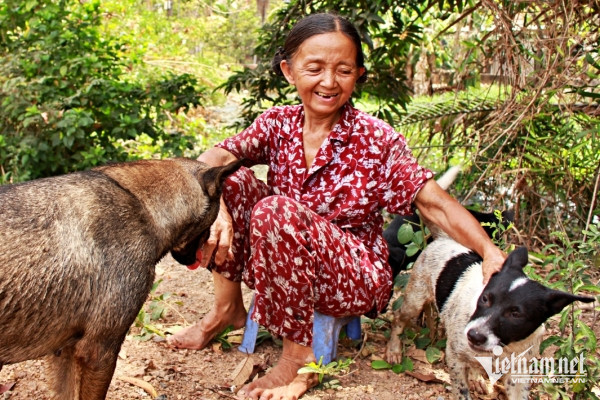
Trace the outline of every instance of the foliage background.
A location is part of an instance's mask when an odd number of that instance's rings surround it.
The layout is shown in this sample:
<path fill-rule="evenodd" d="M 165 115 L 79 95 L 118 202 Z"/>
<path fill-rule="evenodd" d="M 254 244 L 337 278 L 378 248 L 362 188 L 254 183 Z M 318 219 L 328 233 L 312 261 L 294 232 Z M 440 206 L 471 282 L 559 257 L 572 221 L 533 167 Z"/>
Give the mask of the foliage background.
<path fill-rule="evenodd" d="M 281 45 L 291 24 L 303 15 L 314 12 L 334 10 L 354 21 L 362 34 L 368 59 L 369 80 L 357 90 L 356 101 L 362 107 L 387 120 L 408 137 L 413 148 L 422 161 L 440 172 L 450 164 L 461 162 L 471 168 L 454 189 L 460 200 L 480 208 L 514 208 L 523 234 L 523 244 L 539 245 L 552 240 L 550 234 L 556 229 L 575 233 L 586 227 L 599 212 L 597 187 L 600 169 L 599 106 L 598 2 L 594 1 L 553 2 L 537 1 L 385 1 L 306 0 L 288 3 L 278 10 L 261 32 L 256 50 L 260 63 L 254 68 L 246 67 L 233 74 L 223 86 L 226 92 L 247 89 L 252 94 L 244 99 L 244 125 L 269 105 L 294 102 L 293 89 L 270 71 L 269 61 L 277 46 Z M 411 100 L 414 93 L 424 95 Z"/>

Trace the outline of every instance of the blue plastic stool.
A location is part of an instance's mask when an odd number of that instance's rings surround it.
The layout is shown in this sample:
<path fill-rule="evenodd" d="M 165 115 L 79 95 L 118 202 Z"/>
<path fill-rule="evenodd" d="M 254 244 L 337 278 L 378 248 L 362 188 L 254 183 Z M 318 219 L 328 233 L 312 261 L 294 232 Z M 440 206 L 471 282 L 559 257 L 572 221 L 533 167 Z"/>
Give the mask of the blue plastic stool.
<path fill-rule="evenodd" d="M 320 313 L 315 309 L 313 319 L 313 352 L 318 362 L 322 356 L 322 364 L 327 364 L 336 359 L 337 355 L 337 347 L 340 331 L 345 326 L 347 335 L 350 339 L 355 340 L 361 339 L 361 331 L 360 316 L 352 316 L 337 318 Z M 252 312 L 254 307 L 254 296 L 249 307 L 242 343 L 237 349 L 242 352 L 249 354 L 254 353 L 259 327 L 257 323 L 250 318 Z"/>

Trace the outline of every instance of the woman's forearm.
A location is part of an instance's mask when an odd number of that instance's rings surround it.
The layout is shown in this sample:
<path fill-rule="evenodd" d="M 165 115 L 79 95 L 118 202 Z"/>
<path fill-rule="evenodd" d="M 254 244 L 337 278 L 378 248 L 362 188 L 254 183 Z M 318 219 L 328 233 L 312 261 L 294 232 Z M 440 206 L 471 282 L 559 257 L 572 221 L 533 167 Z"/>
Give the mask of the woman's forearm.
<path fill-rule="evenodd" d="M 484 279 L 486 282 L 493 273 L 499 271 L 506 256 L 491 240 L 479 223 L 461 204 L 442 189 L 434 180 L 429 180 L 415 198 L 415 203 L 423 218 L 441 229 L 453 239 L 464 246 L 474 251 L 484 259 Z"/>

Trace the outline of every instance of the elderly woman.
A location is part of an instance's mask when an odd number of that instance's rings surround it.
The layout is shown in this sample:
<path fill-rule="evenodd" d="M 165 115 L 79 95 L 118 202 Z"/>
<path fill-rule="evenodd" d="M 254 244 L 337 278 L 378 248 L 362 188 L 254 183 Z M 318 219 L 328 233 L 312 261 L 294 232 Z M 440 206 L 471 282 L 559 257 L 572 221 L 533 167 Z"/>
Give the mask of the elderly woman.
<path fill-rule="evenodd" d="M 295 87 L 301 100 L 299 105 L 273 107 L 258 117 L 250 127 L 202 154 L 199 159 L 215 167 L 243 158 L 248 165 L 265 164 L 270 166 L 266 185 L 257 179 L 249 169 L 241 169 L 225 185 L 219 217 L 212 227 L 210 239 L 198 253 L 198 264 L 211 269 L 215 286 L 215 304 L 203 320 L 171 337 L 169 343 L 175 347 L 197 349 L 204 348 L 216 334 L 229 325 L 239 329 L 244 326 L 246 314 L 241 292 L 241 280 L 255 291 L 254 320 L 274 334 L 283 338 L 283 351 L 280 360 L 265 376 L 242 388 L 238 394 L 239 398 L 264 399 L 296 399 L 317 383 L 313 374 L 296 374 L 299 368 L 315 359 L 312 349 L 312 318 L 314 310 L 337 317 L 366 314 L 374 315 L 387 304 L 392 283 L 386 244 L 382 236 L 382 208 L 397 214 L 411 214 L 415 205 L 425 218 L 445 230 L 452 238 L 483 256 L 485 280 L 502 266 L 505 256 L 490 240 L 479 224 L 463 207 L 435 183 L 432 172 L 417 163 L 406 144 L 405 138 L 384 122 L 354 108 L 348 103 L 356 84 L 365 80 L 366 72 L 360 38 L 354 25 L 334 14 L 313 14 L 298 22 L 273 60 L 273 68 Z"/>

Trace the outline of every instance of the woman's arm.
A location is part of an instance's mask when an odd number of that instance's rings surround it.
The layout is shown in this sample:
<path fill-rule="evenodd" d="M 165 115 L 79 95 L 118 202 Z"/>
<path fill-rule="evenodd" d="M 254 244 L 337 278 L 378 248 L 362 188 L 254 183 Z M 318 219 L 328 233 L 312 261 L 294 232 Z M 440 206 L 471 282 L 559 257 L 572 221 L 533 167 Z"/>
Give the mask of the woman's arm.
<path fill-rule="evenodd" d="M 221 265 L 224 261 L 233 259 L 233 254 L 231 251 L 231 246 L 233 238 L 232 218 L 221 196 L 219 213 L 216 220 L 211 227 L 209 239 L 206 241 L 197 254 L 197 261 L 200 261 L 200 267 L 207 267 L 214 253 L 216 265 Z M 237 160 L 237 158 L 230 152 L 221 148 L 213 147 L 200 155 L 197 161 L 201 161 L 213 167 L 222 166 Z"/>
<path fill-rule="evenodd" d="M 224 149 L 218 147 L 214 147 L 202 153 L 197 159 L 197 160 L 205 163 L 213 167 L 223 166 L 228 164 L 237 160 L 236 156 L 230 152 Z"/>
<path fill-rule="evenodd" d="M 430 179 L 421 189 L 417 195 L 414 202 L 424 219 L 439 227 L 453 239 L 464 246 L 473 250 L 483 258 L 483 264 L 484 284 L 488 281 L 492 274 L 500 270 L 505 259 L 506 255 L 493 243 L 479 223 L 463 206 L 440 187 L 434 180 Z"/>

